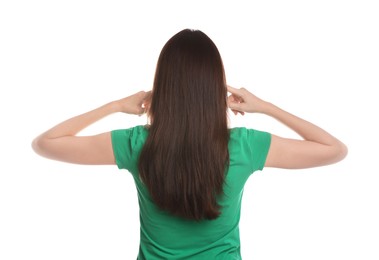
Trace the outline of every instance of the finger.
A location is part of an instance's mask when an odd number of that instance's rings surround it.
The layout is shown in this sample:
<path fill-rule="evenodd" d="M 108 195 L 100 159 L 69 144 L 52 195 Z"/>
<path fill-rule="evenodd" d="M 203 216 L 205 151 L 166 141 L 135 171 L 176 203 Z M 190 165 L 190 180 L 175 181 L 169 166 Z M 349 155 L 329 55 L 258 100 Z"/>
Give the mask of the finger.
<path fill-rule="evenodd" d="M 246 113 L 245 112 L 232 109 L 231 110 L 234 114 L 235 115 L 241 114 L 242 116 Z"/>
<path fill-rule="evenodd" d="M 142 105 L 143 109 L 144 109 L 144 113 L 148 113 L 148 112 L 150 109 L 151 104 L 150 100 L 146 100 Z"/>
<path fill-rule="evenodd" d="M 144 103 L 149 103 L 149 102 L 151 98 L 151 92 L 140 91 L 138 94 L 139 95 L 138 97 L 138 101 L 137 101 L 139 106 L 143 107 L 146 104 Z"/>
<path fill-rule="evenodd" d="M 133 111 L 129 114 L 133 114 L 138 116 L 142 116 L 145 112 L 145 110 L 141 107 L 135 107 L 137 108 L 133 109 L 135 111 Z"/>
<path fill-rule="evenodd" d="M 236 115 L 238 115 L 238 113 L 242 113 L 240 111 L 236 110 L 233 109 L 232 112 Z"/>
<path fill-rule="evenodd" d="M 231 95 L 227 97 L 227 101 L 230 102 L 237 102 L 237 101 L 234 95 Z"/>
<path fill-rule="evenodd" d="M 146 91 L 148 92 L 142 91 L 140 92 L 142 92 L 141 95 L 143 100 L 147 100 L 147 99 L 151 98 L 151 91 Z"/>
<path fill-rule="evenodd" d="M 236 95 L 241 96 L 241 94 L 242 94 L 240 89 L 235 88 L 228 85 L 227 84 L 227 88 L 228 92 L 229 92 Z"/>
<path fill-rule="evenodd" d="M 241 111 L 242 109 L 242 104 L 244 103 L 241 103 L 237 101 L 238 102 L 229 100 L 227 102 L 228 107 L 233 110 Z"/>
<path fill-rule="evenodd" d="M 230 102 L 242 103 L 244 101 L 243 98 L 240 97 L 236 95 L 233 94 L 227 97 L 229 98 L 227 100 Z"/>

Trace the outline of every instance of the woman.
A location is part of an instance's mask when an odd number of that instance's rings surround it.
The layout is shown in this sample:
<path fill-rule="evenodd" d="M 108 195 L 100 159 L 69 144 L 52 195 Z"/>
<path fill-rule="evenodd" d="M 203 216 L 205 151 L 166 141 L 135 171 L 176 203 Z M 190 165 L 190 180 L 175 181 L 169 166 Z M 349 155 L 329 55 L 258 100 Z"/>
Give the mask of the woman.
<path fill-rule="evenodd" d="M 32 146 L 37 153 L 50 159 L 79 164 L 116 164 L 121 169 L 127 169 L 133 176 L 138 192 L 140 211 L 140 247 L 138 259 L 240 259 L 239 222 L 242 193 L 245 182 L 253 172 L 268 167 L 295 169 L 320 166 L 338 162 L 346 156 L 347 148 L 343 143 L 322 129 L 255 96 L 244 88 L 240 89 L 227 86 L 221 57 L 214 43 L 201 31 L 183 30 L 172 37 L 163 48 L 159 57 L 152 92 L 142 91 L 126 98 L 111 102 L 92 111 L 67 120 L 47 131 L 35 139 Z M 263 113 L 278 120 L 300 135 L 304 140 L 288 139 L 253 129 L 239 128 L 228 129 L 227 112 L 228 107 L 235 113 Z M 116 112 L 139 115 L 146 112 L 150 120 L 150 125 L 112 131 L 92 136 L 76 136 L 79 131 L 106 116 Z"/>

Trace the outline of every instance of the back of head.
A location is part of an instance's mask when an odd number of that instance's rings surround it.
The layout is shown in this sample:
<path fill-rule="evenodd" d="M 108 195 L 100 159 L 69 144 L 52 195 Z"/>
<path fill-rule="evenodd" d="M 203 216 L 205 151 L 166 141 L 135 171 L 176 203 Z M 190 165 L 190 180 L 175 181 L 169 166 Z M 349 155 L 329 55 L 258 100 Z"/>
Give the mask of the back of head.
<path fill-rule="evenodd" d="M 226 98 L 227 94 L 224 70 L 221 57 L 215 45 L 209 37 L 200 31 L 186 29 L 173 36 L 164 46 L 158 60 L 155 77 L 150 108 L 148 113 L 151 119 L 149 134 L 139 159 L 139 171 L 141 179 L 147 187 L 153 200 L 160 208 L 180 217 L 197 220 L 217 218 L 221 212 L 216 199 L 222 192 L 225 174 L 229 159 L 228 149 L 227 108 Z"/>

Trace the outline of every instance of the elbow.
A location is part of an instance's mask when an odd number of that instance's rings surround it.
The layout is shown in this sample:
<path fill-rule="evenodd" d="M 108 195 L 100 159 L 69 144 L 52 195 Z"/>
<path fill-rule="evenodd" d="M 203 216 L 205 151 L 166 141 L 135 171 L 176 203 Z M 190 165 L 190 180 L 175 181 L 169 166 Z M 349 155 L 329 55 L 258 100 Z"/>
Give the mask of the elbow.
<path fill-rule="evenodd" d="M 342 159 L 344 159 L 348 154 L 348 148 L 345 144 L 341 143 L 343 147 L 342 155 Z"/>
<path fill-rule="evenodd" d="M 348 153 L 348 149 L 346 145 L 344 143 L 340 142 L 339 141 L 335 148 L 335 152 L 334 161 L 337 162 L 341 161 L 346 157 Z"/>
<path fill-rule="evenodd" d="M 33 151 L 39 155 L 43 156 L 45 148 L 44 140 L 40 137 L 41 136 L 37 137 L 32 141 L 31 146 L 33 150 Z"/>
<path fill-rule="evenodd" d="M 34 139 L 31 144 L 31 147 L 35 153 L 39 154 L 40 145 L 40 141 L 38 137 Z"/>

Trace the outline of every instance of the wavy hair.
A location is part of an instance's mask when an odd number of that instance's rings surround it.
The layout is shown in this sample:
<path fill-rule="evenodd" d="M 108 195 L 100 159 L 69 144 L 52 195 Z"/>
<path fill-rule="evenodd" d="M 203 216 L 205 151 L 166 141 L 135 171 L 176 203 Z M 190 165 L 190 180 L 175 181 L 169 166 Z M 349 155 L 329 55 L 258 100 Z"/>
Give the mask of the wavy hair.
<path fill-rule="evenodd" d="M 174 215 L 191 220 L 214 219 L 220 215 L 220 206 L 217 202 L 217 197 L 223 194 L 223 187 L 225 176 L 229 163 L 228 143 L 229 137 L 227 122 L 227 93 L 224 69 L 220 54 L 216 46 L 208 36 L 199 30 L 185 29 L 176 34 L 164 45 L 158 60 L 155 74 L 150 107 L 148 112 L 151 122 L 149 129 L 149 134 L 140 155 L 138 167 L 140 178 L 146 186 L 153 200 L 158 207 Z"/>

